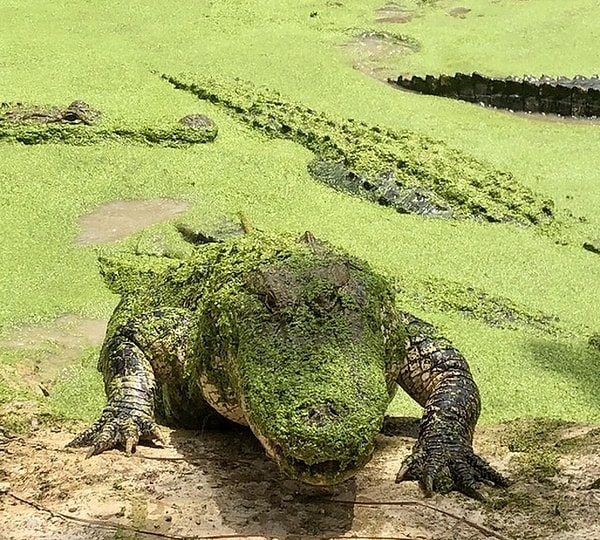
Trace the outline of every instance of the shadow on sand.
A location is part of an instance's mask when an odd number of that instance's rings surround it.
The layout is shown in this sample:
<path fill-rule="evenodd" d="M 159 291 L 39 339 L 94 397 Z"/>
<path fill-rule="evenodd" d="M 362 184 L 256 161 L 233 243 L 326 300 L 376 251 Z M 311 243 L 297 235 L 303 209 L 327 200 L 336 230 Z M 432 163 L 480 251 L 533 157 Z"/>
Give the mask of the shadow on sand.
<path fill-rule="evenodd" d="M 207 491 L 217 507 L 222 525 L 232 529 L 241 536 L 258 536 L 292 538 L 304 538 L 314 536 L 342 536 L 351 529 L 353 520 L 353 505 L 328 505 L 324 502 L 333 496 L 354 501 L 357 483 L 352 479 L 331 488 L 309 486 L 285 477 L 266 456 L 259 442 L 249 430 L 236 426 L 229 426 L 218 431 L 196 432 L 177 430 L 171 434 L 171 443 L 188 463 L 198 467 L 204 475 Z"/>
<path fill-rule="evenodd" d="M 217 430 L 202 431 L 175 430 L 171 435 L 171 443 L 188 464 L 198 468 L 206 494 L 216 504 L 222 525 L 234 531 L 241 536 L 260 536 L 286 538 L 316 538 L 342 536 L 353 528 L 354 506 L 350 504 L 334 504 L 336 500 L 355 501 L 357 496 L 357 484 L 354 478 L 332 487 L 309 486 L 288 478 L 282 474 L 274 463 L 267 458 L 261 445 L 249 430 L 231 423 L 226 423 Z M 387 418 L 382 432 L 387 436 L 416 437 L 419 420 L 415 418 Z M 386 446 L 385 436 L 378 446 Z"/>

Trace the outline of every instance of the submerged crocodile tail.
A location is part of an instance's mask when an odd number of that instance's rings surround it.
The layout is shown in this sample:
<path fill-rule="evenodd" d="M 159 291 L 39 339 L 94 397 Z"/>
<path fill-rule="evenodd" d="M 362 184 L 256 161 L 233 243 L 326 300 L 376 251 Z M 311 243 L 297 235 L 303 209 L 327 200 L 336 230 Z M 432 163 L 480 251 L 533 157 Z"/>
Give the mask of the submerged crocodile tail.
<path fill-rule="evenodd" d="M 446 97 L 507 110 L 551 114 L 566 116 L 595 118 L 600 116 L 600 75 L 590 77 L 578 76 L 571 78 L 564 77 L 554 78 L 543 75 L 539 78 L 534 76 L 494 78 L 474 72 L 470 74 L 457 73 L 453 75 L 399 77 L 387 81 L 404 89 L 424 94 Z"/>

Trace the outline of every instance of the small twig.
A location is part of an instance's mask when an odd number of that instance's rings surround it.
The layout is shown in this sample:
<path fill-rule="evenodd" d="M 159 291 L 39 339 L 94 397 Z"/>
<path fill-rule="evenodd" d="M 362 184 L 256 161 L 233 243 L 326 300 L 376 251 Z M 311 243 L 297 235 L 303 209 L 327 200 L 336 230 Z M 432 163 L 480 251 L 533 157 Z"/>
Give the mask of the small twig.
<path fill-rule="evenodd" d="M 84 525 L 115 531 L 124 531 L 171 540 L 211 540 L 242 539 L 246 540 L 257 539 L 263 539 L 265 536 L 231 534 L 202 536 L 191 536 L 171 535 L 164 533 L 142 529 L 124 524 L 120 524 L 108 521 L 89 519 L 68 515 L 61 512 L 54 511 L 35 502 L 31 501 L 9 492 L 7 495 L 24 504 L 32 507 L 40 511 L 45 512 L 56 518 Z"/>
<path fill-rule="evenodd" d="M 499 540 L 511 540 L 510 538 L 479 524 L 476 523 L 463 516 L 458 515 L 452 512 L 437 507 L 418 500 L 381 501 L 357 501 L 337 499 L 323 499 L 329 502 L 334 503 L 347 504 L 357 506 L 420 506 L 443 514 L 467 525 L 475 529 L 489 537 L 493 537 Z"/>
<path fill-rule="evenodd" d="M 24 504 L 32 507 L 39 511 L 45 512 L 56 518 L 84 525 L 115 531 L 124 531 L 173 540 L 233 540 L 238 539 L 243 540 L 262 539 L 270 537 L 263 535 L 225 534 L 221 535 L 199 536 L 191 536 L 171 535 L 107 521 L 89 519 L 68 515 L 61 512 L 54 511 L 35 502 L 31 501 L 9 492 L 7 495 Z M 427 540 L 422 537 L 374 536 L 337 536 L 325 535 L 323 536 L 303 536 L 308 540 Z"/>
<path fill-rule="evenodd" d="M 240 223 L 245 234 L 247 234 L 251 233 L 254 229 L 253 225 L 252 224 L 247 217 L 241 210 L 239 213 L 238 211 L 238 216 L 240 220 Z"/>

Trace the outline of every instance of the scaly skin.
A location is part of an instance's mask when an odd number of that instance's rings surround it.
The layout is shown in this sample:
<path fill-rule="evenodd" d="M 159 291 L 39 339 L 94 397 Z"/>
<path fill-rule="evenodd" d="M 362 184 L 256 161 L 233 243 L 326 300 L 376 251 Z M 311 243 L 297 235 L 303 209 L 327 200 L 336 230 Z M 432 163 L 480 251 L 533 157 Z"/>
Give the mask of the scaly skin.
<path fill-rule="evenodd" d="M 398 474 L 397 481 L 418 479 L 426 494 L 455 489 L 475 498 L 479 482 L 505 486 L 506 480 L 472 451 L 472 438 L 480 407 L 478 391 L 463 357 L 445 339 L 437 337 L 430 325 L 396 309 L 394 295 L 386 280 L 371 270 L 367 264 L 315 239 L 309 232 L 300 238 L 254 232 L 241 237 L 199 247 L 187 260 L 158 262 L 156 257 L 132 256 L 103 262 L 104 279 L 123 296 L 110 321 L 99 364 L 104 377 L 108 402 L 99 420 L 71 442 L 70 446 L 90 446 L 88 457 L 120 445 L 129 455 L 140 440 L 162 440 L 156 418 L 177 426 L 198 426 L 219 415 L 249 426 L 282 471 L 293 478 L 315 485 L 333 485 L 357 473 L 370 458 L 388 406 L 399 383 L 425 410 L 417 444 Z"/>
<path fill-rule="evenodd" d="M 433 491 L 447 492 L 457 487 L 462 492 L 474 498 L 481 498 L 476 486 L 483 481 L 504 487 L 507 483 L 505 479 L 472 451 L 472 441 L 475 426 L 480 413 L 480 402 L 479 393 L 466 361 L 450 342 L 436 335 L 435 329 L 429 324 L 407 313 L 402 313 L 401 318 L 407 331 L 407 362 L 403 365 L 398 378 L 398 384 L 426 410 L 421 422 L 419 437 L 412 454 L 404 461 L 395 481 L 418 480 L 426 495 L 430 496 Z"/>

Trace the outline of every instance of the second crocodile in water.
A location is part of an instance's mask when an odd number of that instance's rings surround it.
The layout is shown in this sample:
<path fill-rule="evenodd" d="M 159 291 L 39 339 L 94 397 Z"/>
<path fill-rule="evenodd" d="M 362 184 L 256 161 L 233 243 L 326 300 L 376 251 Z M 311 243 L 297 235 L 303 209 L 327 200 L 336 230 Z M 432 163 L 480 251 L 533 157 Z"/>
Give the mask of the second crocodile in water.
<path fill-rule="evenodd" d="M 140 440 L 162 440 L 157 420 L 174 426 L 199 427 L 209 418 L 221 415 L 249 427 L 281 470 L 292 478 L 314 485 L 332 485 L 353 476 L 369 461 L 389 403 L 399 385 L 425 408 L 417 443 L 398 473 L 397 480 L 418 480 L 426 494 L 456 490 L 477 498 L 481 482 L 504 486 L 507 481 L 472 450 L 472 438 L 480 410 L 479 392 L 464 358 L 448 341 L 438 336 L 432 326 L 398 309 L 394 292 L 386 279 L 371 269 L 368 264 L 306 233 L 301 236 L 253 232 L 223 241 L 200 245 L 184 260 L 124 253 L 101 261 L 102 272 L 109 286 L 122 297 L 110 321 L 98 365 L 104 377 L 108 402 L 99 420 L 71 442 L 71 446 L 90 446 L 89 456 L 120 446 L 130 454 Z"/>
<path fill-rule="evenodd" d="M 564 116 L 596 118 L 600 117 L 600 76 L 596 75 L 589 77 L 577 76 L 573 78 L 563 77 L 555 78 L 544 76 L 538 78 L 530 75 L 522 77 L 494 78 L 474 72 L 470 74 L 460 73 L 453 75 L 399 77 L 395 79 L 388 79 L 389 83 L 402 88 L 424 94 L 446 97 L 507 110 L 559 115 Z"/>

